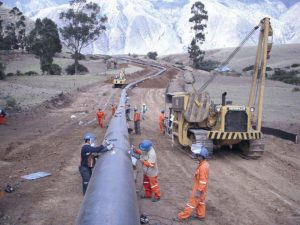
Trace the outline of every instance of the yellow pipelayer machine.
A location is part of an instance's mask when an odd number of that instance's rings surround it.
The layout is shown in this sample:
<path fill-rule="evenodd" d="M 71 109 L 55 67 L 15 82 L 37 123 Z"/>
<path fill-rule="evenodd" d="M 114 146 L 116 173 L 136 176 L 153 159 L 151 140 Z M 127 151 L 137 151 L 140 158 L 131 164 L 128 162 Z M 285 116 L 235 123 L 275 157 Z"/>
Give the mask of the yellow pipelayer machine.
<path fill-rule="evenodd" d="M 126 84 L 125 70 L 124 69 L 120 71 L 118 75 L 116 75 L 116 76 L 113 80 L 113 87 L 115 88 L 119 87 L 121 88 L 125 86 Z"/>
<path fill-rule="evenodd" d="M 250 33 L 242 43 L 227 60 L 226 65 L 240 48 L 259 27 L 260 33 L 250 92 L 249 97 L 248 104 L 244 106 L 231 104 L 226 101 L 226 92 L 222 94 L 222 105 L 216 105 L 212 102 L 208 93 L 203 91 L 207 86 L 215 77 L 216 73 L 196 92 L 195 88 L 193 93 L 175 93 L 172 97 L 172 108 L 174 115 L 173 127 L 172 134 L 174 139 L 182 146 L 190 146 L 195 143 L 201 143 L 209 150 L 210 156 L 213 152 L 213 145 L 224 146 L 237 147 L 241 149 L 244 156 L 251 159 L 256 159 L 262 156 L 264 151 L 264 147 L 263 136 L 261 131 L 262 121 L 262 116 L 266 68 L 266 64 L 272 45 L 271 41 L 273 33 L 269 18 L 263 18 L 258 25 Z M 258 101 L 257 108 L 253 108 L 256 101 Z"/>

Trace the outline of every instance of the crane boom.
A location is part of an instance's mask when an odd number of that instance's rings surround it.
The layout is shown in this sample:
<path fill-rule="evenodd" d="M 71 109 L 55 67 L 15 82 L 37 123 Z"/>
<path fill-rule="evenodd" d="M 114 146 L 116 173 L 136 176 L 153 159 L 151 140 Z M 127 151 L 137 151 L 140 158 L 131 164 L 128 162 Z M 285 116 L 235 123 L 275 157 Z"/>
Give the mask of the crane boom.
<path fill-rule="evenodd" d="M 259 43 L 257 49 L 256 57 L 252 79 L 252 83 L 249 96 L 248 107 L 254 107 L 255 99 L 258 93 L 258 105 L 256 121 L 256 128 L 259 132 L 261 130 L 262 118 L 263 105 L 264 93 L 265 82 L 266 72 L 266 63 L 269 58 L 269 54 L 271 50 L 272 46 L 272 42 L 269 42 L 271 37 L 273 36 L 273 33 L 270 21 L 270 18 L 265 17 L 261 20 L 259 25 L 260 29 Z"/>

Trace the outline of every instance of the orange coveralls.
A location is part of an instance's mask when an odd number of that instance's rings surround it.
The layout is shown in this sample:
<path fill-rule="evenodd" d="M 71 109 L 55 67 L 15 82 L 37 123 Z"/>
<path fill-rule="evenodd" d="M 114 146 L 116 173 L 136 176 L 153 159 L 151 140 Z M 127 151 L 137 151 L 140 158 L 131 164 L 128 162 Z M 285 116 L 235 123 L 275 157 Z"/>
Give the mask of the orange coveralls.
<path fill-rule="evenodd" d="M 194 178 L 194 185 L 192 190 L 192 194 L 188 201 L 184 210 L 177 215 L 178 219 L 182 220 L 186 219 L 190 217 L 192 213 L 194 208 L 196 208 L 196 216 L 200 219 L 205 217 L 205 208 L 206 210 L 205 201 L 206 195 L 208 187 L 209 167 L 209 163 L 205 160 L 203 160 L 198 166 L 195 173 Z"/>
<path fill-rule="evenodd" d="M 164 119 L 164 115 L 162 112 L 159 117 L 159 121 L 160 133 L 163 134 L 165 133 L 165 128 L 164 121 L 165 117 Z"/>
<path fill-rule="evenodd" d="M 6 120 L 5 116 L 0 115 L 0 126 L 2 124 L 6 124 Z"/>
<path fill-rule="evenodd" d="M 105 118 L 105 114 L 104 111 L 99 111 L 97 112 L 97 116 L 98 122 L 100 127 L 103 128 L 103 122 Z"/>

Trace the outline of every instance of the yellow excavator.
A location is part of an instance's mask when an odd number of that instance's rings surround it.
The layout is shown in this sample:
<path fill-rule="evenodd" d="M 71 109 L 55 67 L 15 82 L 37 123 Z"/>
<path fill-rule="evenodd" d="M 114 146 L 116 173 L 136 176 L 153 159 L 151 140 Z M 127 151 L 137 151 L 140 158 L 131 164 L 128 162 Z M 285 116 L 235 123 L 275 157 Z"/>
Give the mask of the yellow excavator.
<path fill-rule="evenodd" d="M 118 75 L 117 74 L 113 80 L 113 87 L 116 88 L 120 87 L 121 88 L 125 86 L 126 84 L 125 70 L 124 69 L 120 71 Z"/>
<path fill-rule="evenodd" d="M 236 147 L 241 149 L 244 157 L 250 159 L 256 159 L 262 156 L 264 151 L 264 147 L 263 136 L 261 131 L 262 123 L 262 116 L 264 93 L 266 74 L 266 65 L 272 46 L 272 39 L 273 33 L 269 18 L 263 18 L 260 22 L 248 35 L 219 68 L 225 67 L 233 57 L 239 50 L 244 43 L 251 37 L 254 32 L 260 28 L 260 32 L 258 45 L 251 86 L 248 103 L 247 105 L 234 105 L 230 102 L 226 100 L 226 92 L 222 94 L 222 104 L 218 105 L 214 104 L 210 98 L 209 94 L 203 91 L 218 73 L 215 72 L 198 90 L 193 86 L 194 91 L 190 93 L 183 92 L 179 93 L 175 93 L 172 97 L 172 109 L 174 116 L 172 132 L 173 137 L 181 146 L 190 146 L 193 144 L 203 144 L 208 150 L 210 155 L 212 155 L 214 145 Z M 254 105 L 258 102 L 256 109 Z"/>

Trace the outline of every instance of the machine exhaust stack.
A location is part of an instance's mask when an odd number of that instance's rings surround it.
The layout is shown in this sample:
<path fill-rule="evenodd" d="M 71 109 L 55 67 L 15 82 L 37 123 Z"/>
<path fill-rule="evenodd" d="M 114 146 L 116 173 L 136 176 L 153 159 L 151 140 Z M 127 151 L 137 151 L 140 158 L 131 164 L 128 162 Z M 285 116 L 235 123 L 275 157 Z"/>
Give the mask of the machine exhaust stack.
<path fill-rule="evenodd" d="M 224 92 L 222 95 L 222 106 L 225 106 L 226 102 L 226 98 L 227 92 Z"/>

